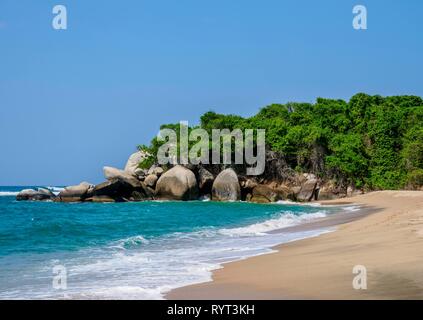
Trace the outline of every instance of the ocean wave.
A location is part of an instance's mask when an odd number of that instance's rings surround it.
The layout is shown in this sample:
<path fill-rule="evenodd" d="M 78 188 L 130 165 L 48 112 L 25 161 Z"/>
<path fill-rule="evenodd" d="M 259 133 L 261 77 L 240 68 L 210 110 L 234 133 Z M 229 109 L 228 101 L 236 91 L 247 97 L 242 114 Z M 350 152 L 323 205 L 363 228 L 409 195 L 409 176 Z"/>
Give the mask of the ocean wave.
<path fill-rule="evenodd" d="M 275 245 L 320 235 L 329 230 L 316 230 L 312 231 L 285 234 L 279 233 L 256 238 L 244 237 L 232 237 L 216 234 L 216 238 L 207 241 L 196 239 L 187 242 L 168 239 L 159 245 L 153 242 L 140 250 L 119 252 L 100 256 L 95 258 L 96 254 L 86 261 L 87 254 L 81 255 L 81 262 L 74 261 L 67 271 L 76 279 L 81 279 L 82 283 L 75 282 L 67 292 L 70 299 L 163 299 L 165 294 L 173 289 L 189 285 L 211 281 L 213 271 L 222 268 L 222 264 L 228 262 L 242 260 L 249 257 L 272 253 Z"/>
<path fill-rule="evenodd" d="M 345 211 L 352 212 L 354 212 L 358 211 L 362 208 L 358 205 L 353 205 L 351 206 L 346 206 L 341 208 Z"/>
<path fill-rule="evenodd" d="M 151 242 L 140 235 L 136 235 L 138 236 L 135 236 L 120 240 L 113 244 L 112 247 L 124 249 L 128 249 L 133 247 L 137 247 L 141 245 L 149 244 Z"/>
<path fill-rule="evenodd" d="M 319 207 L 323 206 L 319 203 L 315 202 L 296 202 L 289 200 L 280 200 L 276 202 L 276 204 L 289 205 L 304 206 L 315 207 Z"/>
<path fill-rule="evenodd" d="M 241 236 L 256 235 L 260 236 L 264 235 L 269 232 L 304 223 L 318 218 L 322 218 L 326 217 L 326 211 L 320 211 L 315 213 L 296 215 L 292 213 L 284 213 L 275 218 L 270 219 L 263 222 L 253 224 L 248 226 L 236 228 L 228 228 L 220 229 L 219 232 L 224 235 L 233 236 Z"/>
<path fill-rule="evenodd" d="M 136 233 L 109 239 L 99 245 L 95 243 L 74 252 L 58 252 L 46 253 L 42 259 L 32 263 L 29 271 L 30 277 L 20 277 L 10 290 L 0 290 L 0 298 L 81 299 L 163 299 L 164 295 L 172 289 L 192 284 L 206 282 L 212 280 L 212 271 L 222 268 L 221 264 L 273 252 L 276 245 L 321 234 L 328 229 L 287 232 L 271 232 L 273 231 L 323 217 L 332 212 L 330 208 L 311 208 L 262 206 L 262 215 L 252 216 L 250 222 L 234 222 L 230 224 L 219 224 L 211 219 L 215 219 L 214 211 L 210 213 L 210 221 L 217 224 L 216 226 L 201 224 L 186 231 L 162 233 L 155 236 L 149 233 L 149 228 L 136 227 L 130 230 Z M 51 269 L 58 264 L 65 266 L 73 284 L 63 293 L 44 286 L 42 281 L 32 283 L 28 291 L 27 279 L 44 279 L 51 276 Z M 158 203 L 150 203 L 145 210 L 158 206 Z M 10 270 L 8 274 L 15 274 L 15 270 Z M 232 209 L 228 209 L 228 214 L 232 213 Z M 194 207 L 198 211 L 198 203 Z"/>
<path fill-rule="evenodd" d="M 32 189 L 36 190 L 39 188 L 37 187 L 22 187 L 22 189 L 17 191 L 16 189 L 12 191 L 10 190 L 8 190 L 0 191 L 0 196 L 17 196 L 19 193 L 20 192 L 25 189 Z M 47 186 L 49 187 L 44 187 L 54 193 L 56 195 L 57 195 L 62 191 L 65 189 L 61 187 Z"/>
<path fill-rule="evenodd" d="M 0 194 L 0 196 L 14 196 L 18 195 L 19 192 L 11 191 L 1 191 Z"/>

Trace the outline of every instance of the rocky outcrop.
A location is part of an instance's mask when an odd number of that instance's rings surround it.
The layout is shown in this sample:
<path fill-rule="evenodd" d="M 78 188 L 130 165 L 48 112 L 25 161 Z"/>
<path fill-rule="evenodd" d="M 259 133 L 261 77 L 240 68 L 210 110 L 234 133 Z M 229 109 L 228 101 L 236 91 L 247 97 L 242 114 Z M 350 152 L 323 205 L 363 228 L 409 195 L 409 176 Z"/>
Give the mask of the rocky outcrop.
<path fill-rule="evenodd" d="M 258 185 L 258 182 L 254 179 L 242 179 L 244 180 L 240 181 L 241 188 L 246 189 L 252 190 L 253 189 Z"/>
<path fill-rule="evenodd" d="M 56 196 L 51 190 L 44 188 L 38 188 L 37 192 L 38 194 L 37 196 L 36 194 L 35 200 L 41 201 L 44 200 L 51 200 L 55 198 L 56 198 Z"/>
<path fill-rule="evenodd" d="M 120 170 L 116 168 L 110 167 L 104 167 L 103 169 L 105 178 L 110 181 L 113 180 L 119 180 L 130 185 L 134 188 L 140 188 L 141 186 L 140 181 L 133 175 L 125 171 Z"/>
<path fill-rule="evenodd" d="M 56 196 L 49 190 L 44 188 L 40 188 L 36 190 L 32 189 L 27 189 L 20 191 L 16 197 L 16 200 L 21 201 L 39 201 L 50 200 L 54 200 Z"/>
<path fill-rule="evenodd" d="M 350 185 L 347 189 L 347 197 L 352 197 L 363 194 L 364 193 L 363 190 L 357 189 L 355 187 L 351 186 Z"/>
<path fill-rule="evenodd" d="M 250 200 L 251 202 L 262 203 L 266 203 L 275 202 L 280 200 L 284 200 L 283 193 L 276 190 L 275 190 L 268 186 L 264 185 L 258 185 L 253 189 Z"/>
<path fill-rule="evenodd" d="M 62 191 L 60 192 L 58 196 L 55 200 L 57 201 L 64 202 L 79 202 L 84 201 L 88 196 L 89 198 L 89 192 L 93 191 L 94 186 L 93 185 L 86 182 L 83 182 L 79 184 L 80 185 L 67 187 Z"/>
<path fill-rule="evenodd" d="M 158 177 L 154 174 L 150 174 L 146 177 L 145 178 L 144 183 L 148 186 L 152 188 L 154 188 L 156 184 L 157 180 L 158 182 Z"/>
<path fill-rule="evenodd" d="M 166 200 L 194 200 L 198 198 L 198 187 L 196 179 L 194 173 L 190 170 L 179 165 L 178 165 L 162 174 L 157 182 L 156 187 L 156 198 Z"/>
<path fill-rule="evenodd" d="M 85 198 L 85 202 L 100 203 L 112 203 L 116 202 L 116 199 L 110 197 L 105 195 L 101 196 L 93 196 L 86 199 Z"/>
<path fill-rule="evenodd" d="M 16 197 L 16 200 L 20 201 L 24 201 L 31 200 L 33 196 L 35 196 L 37 194 L 36 190 L 32 189 L 25 189 L 21 191 L 20 191 Z"/>
<path fill-rule="evenodd" d="M 150 155 L 146 152 L 142 151 L 138 151 L 138 152 L 132 154 L 129 158 L 126 164 L 124 171 L 129 173 L 131 174 L 135 174 L 135 171 L 139 168 L 139 164 L 146 158 Z"/>
<path fill-rule="evenodd" d="M 318 181 L 316 176 L 314 174 L 310 174 L 304 173 L 300 178 L 301 187 L 296 195 L 296 199 L 299 201 L 307 202 L 308 201 L 317 200 L 318 195 L 317 190 Z"/>
<path fill-rule="evenodd" d="M 212 187 L 214 179 L 214 178 L 213 174 L 209 172 L 209 171 L 202 167 L 201 166 L 198 170 L 198 175 L 197 173 L 198 179 L 198 183 L 201 196 L 202 195 L 206 195 L 211 194 Z"/>
<path fill-rule="evenodd" d="M 153 200 L 152 192 L 142 182 L 138 181 L 136 187 L 124 179 L 117 178 L 113 178 L 94 187 L 92 194 L 92 197 L 85 199 L 88 201 L 101 202 L 102 199 L 105 199 L 108 203 L 113 201 L 117 202 L 136 201 Z"/>
<path fill-rule="evenodd" d="M 241 191 L 239 182 L 238 177 L 234 170 L 229 168 L 222 171 L 216 178 L 213 184 L 212 189 L 212 200 L 217 201 L 239 201 L 241 198 Z"/>
<path fill-rule="evenodd" d="M 144 201 L 153 200 L 155 197 L 155 191 L 153 188 L 149 187 L 142 183 L 142 189 L 134 190 L 131 194 L 129 198 L 129 201 Z"/>
<path fill-rule="evenodd" d="M 147 172 L 148 175 L 154 175 L 158 177 L 159 177 L 163 174 L 164 170 L 164 169 L 158 166 L 152 166 Z"/>
<path fill-rule="evenodd" d="M 21 201 L 27 201 L 33 199 L 31 198 L 37 194 L 36 190 L 32 189 L 24 189 L 17 194 L 16 199 L 16 200 Z"/>
<path fill-rule="evenodd" d="M 139 168 L 137 169 L 136 169 L 134 173 L 137 178 L 141 180 L 145 178 L 148 174 L 148 170 Z"/>
<path fill-rule="evenodd" d="M 321 184 L 318 189 L 318 200 L 331 200 L 336 199 L 343 198 L 347 196 L 347 191 L 343 188 L 337 186 L 336 182 L 332 180 L 330 180 L 325 183 Z"/>
<path fill-rule="evenodd" d="M 335 181 L 322 182 L 316 175 L 309 173 L 300 174 L 291 169 L 276 153 L 269 153 L 266 161 L 268 166 L 265 173 L 259 176 L 238 175 L 232 168 L 221 171 L 223 166 L 217 165 L 178 165 L 165 172 L 163 168 L 156 164 L 147 169 L 139 169 L 139 163 L 149 155 L 144 152 L 137 152 L 130 157 L 124 171 L 110 166 L 104 168 L 104 176 L 108 180 L 96 186 L 85 182 L 75 186 L 66 187 L 57 197 L 48 189 L 24 190 L 17 195 L 17 200 L 51 200 L 65 202 L 108 202 L 141 201 L 156 199 L 171 200 L 196 200 L 200 198 L 209 199 L 216 201 L 234 201 L 245 200 L 260 203 L 268 203 L 288 199 L 296 201 L 308 201 L 333 199 L 360 194 L 364 192 L 351 187 L 337 185 Z M 234 167 L 237 171 L 240 167 Z"/>

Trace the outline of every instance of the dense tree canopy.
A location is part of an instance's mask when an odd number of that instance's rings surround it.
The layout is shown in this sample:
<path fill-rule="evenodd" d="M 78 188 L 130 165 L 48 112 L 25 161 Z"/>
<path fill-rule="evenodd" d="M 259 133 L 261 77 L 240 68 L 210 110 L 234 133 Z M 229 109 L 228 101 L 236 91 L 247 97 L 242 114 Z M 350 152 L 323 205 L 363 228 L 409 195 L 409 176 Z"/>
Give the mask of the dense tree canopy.
<path fill-rule="evenodd" d="M 235 115 L 224 115 L 209 111 L 202 116 L 200 126 L 210 132 L 213 129 L 265 129 L 267 147 L 279 153 L 292 168 L 300 172 L 312 172 L 324 179 L 334 179 L 340 184 L 375 190 L 384 189 L 413 188 L 423 186 L 423 99 L 415 96 L 395 96 L 391 97 L 371 96 L 361 93 L 352 97 L 349 101 L 318 98 L 315 104 L 301 103 L 273 104 L 263 108 L 254 116 L 246 118 Z M 154 138 L 150 147 L 143 147 L 154 154 L 160 144 Z M 177 125 L 166 125 L 162 127 L 177 128 Z"/>

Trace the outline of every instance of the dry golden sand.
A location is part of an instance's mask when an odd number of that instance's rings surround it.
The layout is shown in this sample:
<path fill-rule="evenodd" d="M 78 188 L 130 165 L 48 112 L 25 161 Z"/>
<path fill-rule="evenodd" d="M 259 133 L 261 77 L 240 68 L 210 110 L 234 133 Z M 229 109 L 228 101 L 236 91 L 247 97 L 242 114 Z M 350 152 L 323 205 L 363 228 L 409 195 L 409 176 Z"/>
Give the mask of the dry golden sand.
<path fill-rule="evenodd" d="M 278 252 L 227 264 L 221 269 L 214 272 L 212 282 L 176 289 L 168 294 L 167 299 L 423 299 L 423 191 L 381 191 L 350 198 L 348 202 L 361 204 L 368 208 L 376 208 L 375 212 L 360 219 L 340 225 L 335 232 L 278 246 Z M 352 272 L 354 265 L 364 265 L 367 269 L 367 290 L 355 290 L 351 284 L 354 276 Z M 325 204 L 335 204 L 337 201 L 326 201 Z"/>

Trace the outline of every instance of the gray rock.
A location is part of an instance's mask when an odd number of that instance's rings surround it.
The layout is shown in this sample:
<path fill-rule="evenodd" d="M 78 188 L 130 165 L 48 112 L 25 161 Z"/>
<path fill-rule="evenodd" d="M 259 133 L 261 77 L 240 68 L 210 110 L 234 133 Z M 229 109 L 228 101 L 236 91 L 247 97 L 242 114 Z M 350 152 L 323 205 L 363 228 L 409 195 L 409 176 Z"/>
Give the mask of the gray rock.
<path fill-rule="evenodd" d="M 242 189 L 251 189 L 255 188 L 258 184 L 256 180 L 255 182 L 255 179 L 244 179 L 240 184 Z"/>
<path fill-rule="evenodd" d="M 45 200 L 51 200 L 55 198 L 56 198 L 56 196 L 53 192 L 48 189 L 44 188 L 38 188 L 37 193 L 37 194 L 34 199 L 35 200 L 40 200 L 38 201 Z"/>
<path fill-rule="evenodd" d="M 106 167 L 103 168 L 104 174 L 106 179 L 110 181 L 111 180 L 117 179 L 126 183 L 130 185 L 134 188 L 138 188 L 141 187 L 140 181 L 133 175 L 125 171 L 120 170 L 116 168 L 106 166 Z"/>
<path fill-rule="evenodd" d="M 84 201 L 86 197 L 87 199 L 88 194 L 88 190 L 89 191 L 93 189 L 93 185 L 86 182 L 83 182 L 78 185 L 74 186 L 69 186 L 59 193 L 56 200 L 58 201 L 65 202 L 79 202 Z"/>
<path fill-rule="evenodd" d="M 138 152 L 132 154 L 129 158 L 125 167 L 124 171 L 125 171 L 131 174 L 135 174 L 135 171 L 139 168 L 139 164 L 146 158 L 150 155 L 146 152 L 142 151 L 138 151 Z"/>
<path fill-rule="evenodd" d="M 219 174 L 216 178 L 213 184 L 212 189 L 212 200 L 217 201 L 237 201 L 241 199 L 241 191 L 240 186 L 237 175 L 233 169 L 226 169 Z"/>
<path fill-rule="evenodd" d="M 29 200 L 34 201 L 54 200 L 56 197 L 50 190 L 43 188 L 39 188 L 38 190 L 28 189 L 27 189 L 20 191 L 16 197 L 17 201 L 27 201 Z"/>
<path fill-rule="evenodd" d="M 283 197 L 281 193 L 265 185 L 256 185 L 258 186 L 254 187 L 250 201 L 260 203 L 264 203 L 275 202 L 281 200 L 283 200 Z"/>
<path fill-rule="evenodd" d="M 153 200 L 155 191 L 152 188 L 145 185 L 143 185 L 143 189 L 141 190 L 137 190 L 133 191 L 129 199 L 131 201 L 144 201 Z"/>
<path fill-rule="evenodd" d="M 104 196 L 93 196 L 86 199 L 85 202 L 102 203 L 112 203 L 116 202 L 116 200 L 108 196 L 102 195 Z"/>
<path fill-rule="evenodd" d="M 163 168 L 157 166 L 153 166 L 148 170 L 147 174 L 150 175 L 157 175 L 155 176 L 160 177 L 163 173 L 164 172 Z"/>
<path fill-rule="evenodd" d="M 130 184 L 124 180 L 118 178 L 114 178 L 98 185 L 94 187 L 91 198 L 98 199 L 97 202 L 101 202 L 101 199 L 106 199 L 108 203 L 110 198 L 117 202 L 149 200 L 153 199 L 153 191 L 149 188 L 142 182 L 138 182 L 138 187 L 135 188 Z"/>
<path fill-rule="evenodd" d="M 316 176 L 313 174 L 305 173 L 298 178 L 300 185 L 300 187 L 296 187 L 292 188 L 294 190 L 295 194 L 296 200 L 304 202 L 315 200 L 317 200 L 317 194 L 318 194 L 317 190 L 318 180 Z"/>
<path fill-rule="evenodd" d="M 138 178 L 147 176 L 148 174 L 148 170 L 139 168 L 137 169 L 136 169 L 134 173 L 135 173 L 135 174 Z"/>
<path fill-rule="evenodd" d="M 214 180 L 214 177 L 212 173 L 211 173 L 207 170 L 201 167 L 198 170 L 198 183 L 201 195 L 202 194 L 211 194 L 211 191 Z"/>
<path fill-rule="evenodd" d="M 94 197 L 99 197 L 106 196 L 111 198 L 120 200 L 126 196 L 129 196 L 133 190 L 132 186 L 121 180 L 116 178 L 107 181 L 99 184 L 95 186 L 92 193 Z"/>
<path fill-rule="evenodd" d="M 335 181 L 327 181 L 327 182 L 321 185 L 316 188 L 316 192 L 318 196 L 318 200 L 329 200 L 341 198 L 346 197 L 347 195 L 344 189 L 337 186 Z"/>
<path fill-rule="evenodd" d="M 144 183 L 148 186 L 154 188 L 156 184 L 157 180 L 158 182 L 158 177 L 154 174 L 150 174 L 145 178 Z"/>
<path fill-rule="evenodd" d="M 31 200 L 36 194 L 37 196 L 37 191 L 32 189 L 25 189 L 21 191 L 20 191 L 16 197 L 16 200 L 20 201 L 24 201 Z"/>
<path fill-rule="evenodd" d="M 363 190 L 357 189 L 355 187 L 351 186 L 350 185 L 347 189 L 347 197 L 353 197 L 355 196 L 364 194 Z"/>
<path fill-rule="evenodd" d="M 182 166 L 178 165 L 164 173 L 162 175 L 157 182 L 156 187 L 156 198 L 166 200 L 194 200 L 198 198 L 198 187 L 196 179 L 194 174 L 192 171 L 185 168 Z"/>

